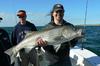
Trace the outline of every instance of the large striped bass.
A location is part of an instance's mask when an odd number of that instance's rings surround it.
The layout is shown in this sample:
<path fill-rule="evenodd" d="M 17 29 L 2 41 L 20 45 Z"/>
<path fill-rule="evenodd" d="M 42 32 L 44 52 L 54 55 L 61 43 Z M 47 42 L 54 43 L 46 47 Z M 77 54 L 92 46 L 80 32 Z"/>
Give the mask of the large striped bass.
<path fill-rule="evenodd" d="M 83 36 L 82 35 L 82 30 L 80 29 L 76 30 L 69 26 L 60 26 L 58 27 L 57 27 L 46 30 L 34 32 L 32 32 L 27 35 L 26 35 L 25 39 L 15 46 L 5 51 L 5 53 L 9 55 L 11 59 L 11 63 L 13 63 L 17 54 L 21 49 L 26 48 L 29 46 L 33 47 L 33 49 L 36 45 L 37 47 L 36 40 L 39 36 L 40 37 L 44 40 L 47 41 L 48 46 L 49 45 L 54 45 L 61 44 L 61 43 L 69 41 L 75 38 Z"/>

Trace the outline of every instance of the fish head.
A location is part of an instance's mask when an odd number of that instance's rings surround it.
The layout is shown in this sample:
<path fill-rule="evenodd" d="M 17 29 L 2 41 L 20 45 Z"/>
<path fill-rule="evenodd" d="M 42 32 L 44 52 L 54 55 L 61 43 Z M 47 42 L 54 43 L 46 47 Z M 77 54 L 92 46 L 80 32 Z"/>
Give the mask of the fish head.
<path fill-rule="evenodd" d="M 82 29 L 80 29 L 74 30 L 76 29 L 70 26 L 64 26 L 62 32 L 62 36 L 67 39 L 71 39 L 69 40 L 76 38 L 84 36 L 82 34 Z"/>

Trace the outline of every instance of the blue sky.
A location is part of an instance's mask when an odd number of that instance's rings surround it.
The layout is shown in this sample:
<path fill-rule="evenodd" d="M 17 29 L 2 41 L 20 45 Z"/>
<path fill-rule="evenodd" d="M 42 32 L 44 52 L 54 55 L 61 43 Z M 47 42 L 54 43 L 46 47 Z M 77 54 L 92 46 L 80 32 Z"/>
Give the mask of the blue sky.
<path fill-rule="evenodd" d="M 47 16 L 50 12 L 51 11 L 54 4 L 59 3 L 63 4 L 64 8 L 65 8 L 65 12 L 64 19 L 69 22 L 76 25 L 83 24 L 84 24 L 84 18 L 85 12 L 86 0 L 0 0 L 0 17 L 3 17 L 3 19 L 1 23 L 0 22 L 0 26 L 15 26 L 17 24 L 18 20 L 17 16 L 16 15 L 17 11 L 21 9 L 22 9 L 26 10 L 27 14 L 27 20 L 31 21 L 33 23 L 37 26 L 42 26 L 46 24 L 50 21 L 50 16 Z M 86 25 L 87 24 L 100 24 L 100 0 L 87 0 L 89 1 L 88 4 L 87 19 Z"/>

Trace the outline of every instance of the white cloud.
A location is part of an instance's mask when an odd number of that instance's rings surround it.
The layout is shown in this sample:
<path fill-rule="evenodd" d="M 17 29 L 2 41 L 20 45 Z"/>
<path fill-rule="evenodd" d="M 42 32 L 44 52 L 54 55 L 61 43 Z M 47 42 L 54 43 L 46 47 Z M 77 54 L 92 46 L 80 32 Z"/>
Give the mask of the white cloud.
<path fill-rule="evenodd" d="M 46 13 L 42 13 L 38 12 L 40 13 L 27 13 L 28 17 L 27 15 L 27 19 L 33 23 L 37 26 L 43 26 L 47 24 L 49 21 L 50 23 L 50 20 L 49 15 L 48 17 Z"/>
<path fill-rule="evenodd" d="M 46 13 L 34 13 L 28 12 L 27 15 L 27 20 L 31 21 L 33 23 L 37 26 L 43 26 L 48 23 L 50 19 L 49 16 L 48 17 Z M 0 26 L 5 26 L 6 27 L 11 26 L 15 26 L 17 24 L 18 20 L 17 16 L 15 15 L 17 14 L 9 13 L 0 13 L 0 17 L 4 18 L 3 19 L 0 24 Z"/>
<path fill-rule="evenodd" d="M 0 12 L 0 17 L 4 18 L 3 19 L 0 24 L 1 28 L 3 25 L 4 27 L 13 26 L 15 25 L 17 19 L 15 14 L 11 13 L 6 13 L 2 12 L 1 14 Z"/>

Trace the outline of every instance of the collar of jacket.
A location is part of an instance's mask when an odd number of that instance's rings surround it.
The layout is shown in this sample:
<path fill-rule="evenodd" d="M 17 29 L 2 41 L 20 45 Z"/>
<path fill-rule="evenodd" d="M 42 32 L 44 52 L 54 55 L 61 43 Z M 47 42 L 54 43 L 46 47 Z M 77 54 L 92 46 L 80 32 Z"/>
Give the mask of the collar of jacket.
<path fill-rule="evenodd" d="M 62 26 L 66 24 L 66 21 L 64 19 L 61 23 L 61 27 Z M 58 26 L 60 25 L 56 25 L 53 20 L 52 22 L 51 20 L 50 24 L 52 24 L 54 26 Z"/>

